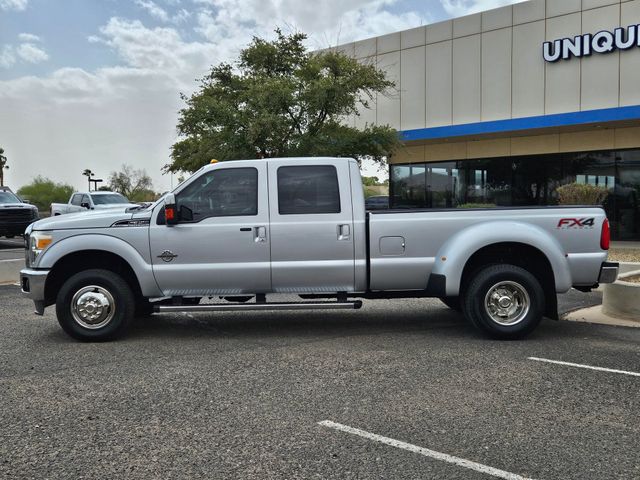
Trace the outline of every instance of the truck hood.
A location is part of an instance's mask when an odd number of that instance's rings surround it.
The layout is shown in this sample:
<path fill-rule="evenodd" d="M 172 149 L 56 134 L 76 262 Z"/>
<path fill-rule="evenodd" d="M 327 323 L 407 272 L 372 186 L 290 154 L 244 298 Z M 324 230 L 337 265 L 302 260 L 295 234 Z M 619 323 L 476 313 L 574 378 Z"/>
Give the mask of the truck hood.
<path fill-rule="evenodd" d="M 128 220 L 132 218 L 132 213 L 126 212 L 124 206 L 116 209 L 96 210 L 70 214 L 51 217 L 37 221 L 32 226 L 32 230 L 50 230 L 73 229 L 108 228 L 116 222 L 123 220 Z"/>
<path fill-rule="evenodd" d="M 34 206 L 29 204 L 19 203 L 10 203 L 6 204 L 0 204 L 0 212 L 5 209 L 30 209 L 34 210 L 37 208 Z"/>

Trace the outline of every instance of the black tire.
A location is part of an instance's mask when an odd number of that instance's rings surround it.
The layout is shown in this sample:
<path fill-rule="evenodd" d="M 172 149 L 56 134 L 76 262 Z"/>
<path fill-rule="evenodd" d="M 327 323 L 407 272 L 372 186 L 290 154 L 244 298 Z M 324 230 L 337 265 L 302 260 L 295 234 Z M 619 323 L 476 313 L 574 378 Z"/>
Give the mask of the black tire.
<path fill-rule="evenodd" d="M 464 301 L 463 310 L 467 319 L 484 333 L 492 338 L 504 340 L 520 339 L 525 337 L 537 327 L 542 319 L 545 309 L 545 298 L 543 289 L 535 276 L 522 268 L 512 265 L 503 264 L 489 266 L 477 272 L 470 281 L 464 295 Z M 508 299 L 504 301 L 510 306 L 502 308 L 498 304 L 498 296 L 502 295 Z M 497 296 L 493 300 L 488 295 L 490 291 L 495 291 Z M 510 295 L 503 293 L 508 291 Z"/>
<path fill-rule="evenodd" d="M 108 270 L 98 269 L 92 269 L 75 274 L 64 283 L 57 296 L 56 303 L 56 314 L 60 325 L 66 333 L 77 340 L 86 341 L 105 341 L 115 339 L 123 335 L 131 323 L 135 313 L 136 307 L 135 298 L 130 287 L 122 277 L 115 273 Z M 92 328 L 83 325 L 80 320 L 76 320 L 72 311 L 72 302 L 75 295 L 90 286 L 94 286 L 98 289 L 90 289 L 87 293 L 100 294 L 104 297 L 106 291 L 111 297 L 115 308 L 107 307 L 104 311 L 109 312 L 102 327 L 99 322 Z M 87 321 L 85 325 L 91 323 Z"/>
<path fill-rule="evenodd" d="M 455 311 L 460 312 L 462 311 L 462 307 L 461 302 L 459 297 L 439 297 L 440 301 L 446 305 L 446 306 Z"/>

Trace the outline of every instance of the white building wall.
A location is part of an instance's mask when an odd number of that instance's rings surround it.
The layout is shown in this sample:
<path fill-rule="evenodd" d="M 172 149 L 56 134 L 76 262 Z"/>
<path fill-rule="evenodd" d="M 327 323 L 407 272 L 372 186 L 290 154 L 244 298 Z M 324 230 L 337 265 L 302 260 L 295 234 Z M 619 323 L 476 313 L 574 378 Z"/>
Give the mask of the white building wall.
<path fill-rule="evenodd" d="M 453 69 L 452 64 L 453 56 L 452 52 L 453 44 L 452 40 L 447 40 L 426 46 L 426 116 L 427 118 L 426 127 L 434 127 L 444 125 L 448 125 L 452 123 L 452 110 Z"/>
<path fill-rule="evenodd" d="M 541 50 L 544 41 L 640 24 L 640 0 L 532 0 L 527 2 L 349 44 L 339 47 L 362 61 L 371 62 L 389 73 L 390 78 L 397 81 L 397 90 L 380 96 L 371 103 L 375 111 L 363 111 L 354 123 L 359 127 L 367 123 L 389 124 L 400 130 L 404 130 L 633 105 L 640 105 L 640 48 L 550 63 L 544 61 Z"/>
<path fill-rule="evenodd" d="M 620 52 L 620 106 L 636 105 L 640 104 L 640 57 L 635 50 Z M 637 23 L 640 18 L 640 1 L 634 1 L 621 3 L 621 25 L 627 25 Z"/>
<path fill-rule="evenodd" d="M 401 66 L 400 73 L 400 113 L 401 111 L 400 124 L 405 129 L 413 129 L 424 128 L 426 121 L 426 45 L 411 48 L 407 48 L 401 51 L 401 55 L 400 62 Z"/>

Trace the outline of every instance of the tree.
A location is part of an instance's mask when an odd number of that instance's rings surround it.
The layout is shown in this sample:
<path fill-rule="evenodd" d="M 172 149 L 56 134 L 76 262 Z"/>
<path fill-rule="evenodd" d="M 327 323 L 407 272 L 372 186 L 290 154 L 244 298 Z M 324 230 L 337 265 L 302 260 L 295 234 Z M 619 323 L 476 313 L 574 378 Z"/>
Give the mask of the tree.
<path fill-rule="evenodd" d="M 49 210 L 51 203 L 67 203 L 75 189 L 71 185 L 60 183 L 56 183 L 49 179 L 38 175 L 31 183 L 22 187 L 18 191 L 19 195 L 34 204 L 42 211 Z"/>
<path fill-rule="evenodd" d="M 173 145 L 171 154 L 172 162 L 164 167 L 165 171 L 195 171 L 215 158 L 221 161 L 246 158 L 261 158 L 281 156 L 339 156 L 361 158 L 369 157 L 380 163 L 400 145 L 397 132 L 388 126 L 368 125 L 362 130 L 346 125 L 343 120 L 351 115 L 357 115 L 359 104 L 368 107 L 377 94 L 383 94 L 395 85 L 372 65 L 363 64 L 337 51 L 308 52 L 303 43 L 307 36 L 301 33 L 286 35 L 276 30 L 277 39 L 270 41 L 254 37 L 252 43 L 240 53 L 239 59 L 235 65 L 223 63 L 213 67 L 208 75 L 202 79 L 199 91 L 189 97 L 182 95 L 187 106 L 181 110 L 177 131 L 183 138 Z"/>
<path fill-rule="evenodd" d="M 122 194 L 131 201 L 148 201 L 154 199 L 156 195 L 153 189 L 152 181 L 150 177 L 144 169 L 135 170 L 129 165 L 123 164 L 120 172 L 112 171 L 108 179 L 110 189 Z"/>
<path fill-rule="evenodd" d="M 7 158 L 4 154 L 4 149 L 0 147 L 0 186 L 4 186 L 4 170 L 10 168 L 7 164 Z"/>
<path fill-rule="evenodd" d="M 363 176 L 362 181 L 364 188 L 365 197 L 367 198 L 371 196 L 378 195 L 388 195 L 389 191 L 388 186 L 388 180 L 381 182 L 378 177 L 374 176 L 369 177 Z"/>
<path fill-rule="evenodd" d="M 369 177 L 363 176 L 362 179 L 363 185 L 368 186 L 383 186 L 388 184 L 388 180 L 387 182 L 383 182 L 381 183 L 378 177 L 374 176 Z"/>

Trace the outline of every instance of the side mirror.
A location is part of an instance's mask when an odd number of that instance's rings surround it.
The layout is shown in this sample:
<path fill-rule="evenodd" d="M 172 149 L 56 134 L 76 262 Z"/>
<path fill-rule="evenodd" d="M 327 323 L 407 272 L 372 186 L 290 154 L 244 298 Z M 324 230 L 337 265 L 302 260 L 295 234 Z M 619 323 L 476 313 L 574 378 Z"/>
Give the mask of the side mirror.
<path fill-rule="evenodd" d="M 90 204 L 87 202 L 82 202 L 80 206 L 83 208 L 88 209 L 90 209 Z"/>
<path fill-rule="evenodd" d="M 178 214 L 176 202 L 175 195 L 170 193 L 165 196 L 164 204 L 165 214 L 165 221 L 166 225 L 170 226 L 178 224 Z"/>

